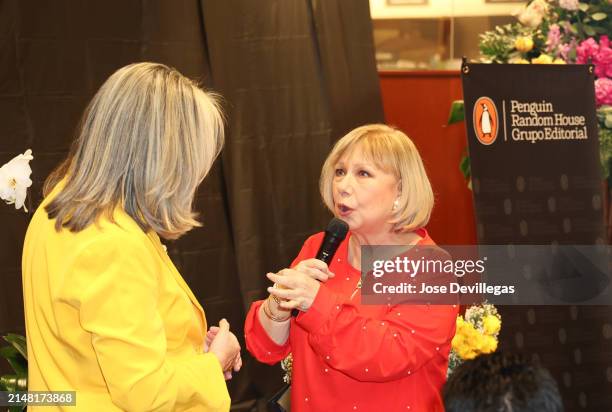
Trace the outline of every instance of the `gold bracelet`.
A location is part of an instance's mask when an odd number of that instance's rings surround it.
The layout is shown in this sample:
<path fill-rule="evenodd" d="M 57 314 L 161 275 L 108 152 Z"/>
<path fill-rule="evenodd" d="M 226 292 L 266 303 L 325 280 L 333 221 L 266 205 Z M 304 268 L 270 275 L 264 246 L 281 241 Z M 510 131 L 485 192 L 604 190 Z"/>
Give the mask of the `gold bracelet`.
<path fill-rule="evenodd" d="M 271 294 L 270 293 L 270 297 L 272 297 L 275 302 L 280 306 L 281 300 L 280 298 L 275 295 Z M 278 287 L 277 283 L 274 283 L 273 287 L 275 288 L 279 288 Z"/>
<path fill-rule="evenodd" d="M 263 311 L 266 317 L 267 317 L 271 320 L 277 322 L 283 322 L 289 319 L 290 315 L 285 318 L 283 318 L 278 316 L 274 316 L 271 311 L 269 307 L 269 299 L 265 299 L 267 300 L 262 304 L 263 308 Z"/>
<path fill-rule="evenodd" d="M 281 301 L 280 298 L 279 298 L 275 295 L 273 295 L 271 294 L 272 299 L 276 302 L 276 304 L 280 306 Z"/>

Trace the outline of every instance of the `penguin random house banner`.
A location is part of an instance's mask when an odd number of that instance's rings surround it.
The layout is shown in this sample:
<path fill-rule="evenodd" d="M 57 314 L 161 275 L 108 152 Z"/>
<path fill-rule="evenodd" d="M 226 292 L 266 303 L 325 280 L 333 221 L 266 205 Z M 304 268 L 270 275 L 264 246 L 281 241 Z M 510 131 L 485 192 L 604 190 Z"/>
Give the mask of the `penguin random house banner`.
<path fill-rule="evenodd" d="M 585 65 L 549 65 L 477 64 L 465 63 L 462 68 L 462 76 L 466 121 L 478 239 L 480 244 L 570 244 L 591 245 L 604 243 L 602 180 L 599 159 L 599 145 L 595 106 L 594 79 L 591 66 Z"/>
<path fill-rule="evenodd" d="M 584 245 L 595 249 L 606 248 L 603 215 L 602 177 L 600 169 L 593 75 L 587 65 L 538 65 L 468 64 L 462 67 L 464 102 L 478 240 L 480 245 L 504 245 L 510 254 L 520 253 L 520 245 L 569 245 Z M 570 305 L 497 306 L 504 323 L 500 337 L 500 348 L 508 353 L 525 353 L 542 362 L 558 382 L 566 411 L 611 411 L 612 405 L 609 388 L 612 381 L 612 315 L 609 306 L 578 306 Z M 577 293 L 578 302 L 586 300 L 579 294 L 596 295 L 601 287 L 609 289 L 610 270 L 600 279 L 583 278 L 573 283 L 577 276 L 563 273 L 563 267 L 555 267 L 550 271 L 543 271 L 545 279 L 552 275 L 562 279 L 562 287 L 552 289 L 545 282 L 541 290 L 553 290 L 559 294 Z M 517 279 L 533 279 L 538 271 L 525 266 L 514 273 Z M 589 276 L 596 271 L 585 271 Z"/>

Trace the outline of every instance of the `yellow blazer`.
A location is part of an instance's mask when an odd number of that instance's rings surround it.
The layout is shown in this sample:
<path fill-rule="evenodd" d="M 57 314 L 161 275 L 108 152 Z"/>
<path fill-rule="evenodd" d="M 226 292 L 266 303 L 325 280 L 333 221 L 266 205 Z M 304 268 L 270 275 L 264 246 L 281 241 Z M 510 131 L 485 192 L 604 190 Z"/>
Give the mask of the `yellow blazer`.
<path fill-rule="evenodd" d="M 230 400 L 220 363 L 213 354 L 203 352 L 207 324 L 203 310 L 168 256 L 157 235 L 153 232 L 146 234 L 124 211 L 117 211 L 114 216 L 116 224 L 104 219 L 76 234 L 63 229 L 59 234 L 54 228 L 55 221 L 48 218 L 44 207 L 55 193 L 51 193 L 35 213 L 26 233 L 22 262 L 24 299 L 29 366 L 29 391 L 76 391 L 76 406 L 41 408 L 45 410 L 78 411 L 229 411 Z M 29 405 L 28 410 L 39 409 Z"/>

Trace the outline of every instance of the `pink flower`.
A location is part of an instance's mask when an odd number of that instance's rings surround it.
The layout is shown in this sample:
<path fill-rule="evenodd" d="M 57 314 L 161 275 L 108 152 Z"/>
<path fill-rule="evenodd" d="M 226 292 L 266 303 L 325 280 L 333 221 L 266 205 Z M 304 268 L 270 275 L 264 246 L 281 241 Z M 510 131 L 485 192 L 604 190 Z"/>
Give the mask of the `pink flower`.
<path fill-rule="evenodd" d="M 597 42 L 592 38 L 588 38 L 578 45 L 576 50 L 577 54 L 576 63 L 580 64 L 584 64 L 588 63 L 589 57 L 594 64 L 595 57 L 599 51 L 599 46 Z"/>
<path fill-rule="evenodd" d="M 546 45 L 546 51 L 550 53 L 557 49 L 560 43 L 561 39 L 560 40 L 561 35 L 559 26 L 556 23 L 550 26 L 547 38 Z"/>
<path fill-rule="evenodd" d="M 559 56 L 564 60 L 567 62 L 570 62 L 569 56 L 569 52 L 572 50 L 576 49 L 576 43 L 575 39 L 571 39 L 570 43 L 564 43 L 559 45 Z"/>
<path fill-rule="evenodd" d="M 586 64 L 590 58 L 595 67 L 595 75 L 598 77 L 612 77 L 612 50 L 610 47 L 610 42 L 608 36 L 601 36 L 600 38 L 599 45 L 592 37 L 582 42 L 577 48 L 577 57 L 576 62 L 580 64 Z"/>
<path fill-rule="evenodd" d="M 610 42 L 607 36 L 601 36 L 599 43 L 599 50 L 595 58 L 594 65 L 595 63 L 595 75 L 598 77 L 612 77 L 612 48 L 610 48 Z"/>
<path fill-rule="evenodd" d="M 600 78 L 595 81 L 595 90 L 596 100 L 597 106 L 606 105 L 612 105 L 612 79 L 608 78 Z"/>

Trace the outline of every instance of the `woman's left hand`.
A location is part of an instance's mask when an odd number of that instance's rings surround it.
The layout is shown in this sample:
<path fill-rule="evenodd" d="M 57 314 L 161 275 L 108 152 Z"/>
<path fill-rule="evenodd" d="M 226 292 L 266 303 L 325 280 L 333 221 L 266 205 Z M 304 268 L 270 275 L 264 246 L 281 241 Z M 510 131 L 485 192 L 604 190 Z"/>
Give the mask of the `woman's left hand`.
<path fill-rule="evenodd" d="M 302 311 L 307 311 L 312 304 L 317 294 L 320 287 L 320 283 L 307 274 L 294 269 L 283 269 L 276 274 L 268 272 L 267 277 L 276 284 L 275 287 L 270 287 L 267 289 L 269 293 L 281 299 L 280 306 L 285 309 L 298 309 Z"/>
<path fill-rule="evenodd" d="M 224 371 L 224 376 L 225 380 L 230 380 L 232 377 L 232 372 L 237 372 L 241 369 L 242 365 L 242 361 L 240 352 L 239 351 L 232 364 L 232 368 Z M 216 336 L 220 329 L 218 326 L 211 326 L 207 332 L 205 339 L 204 352 L 208 352 L 212 342 Z"/>

